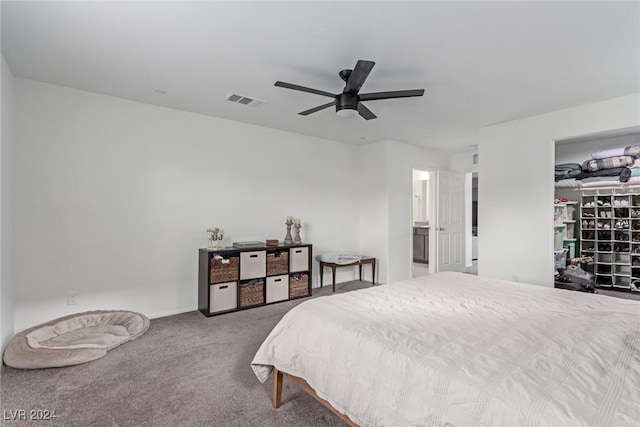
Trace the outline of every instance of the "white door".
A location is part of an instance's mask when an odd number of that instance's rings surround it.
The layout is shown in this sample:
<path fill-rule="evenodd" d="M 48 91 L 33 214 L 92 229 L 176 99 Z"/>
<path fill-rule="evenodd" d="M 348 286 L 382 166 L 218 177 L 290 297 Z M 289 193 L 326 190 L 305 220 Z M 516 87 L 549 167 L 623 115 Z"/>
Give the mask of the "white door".
<path fill-rule="evenodd" d="M 464 194 L 465 182 L 464 173 L 447 171 L 437 171 L 437 210 L 435 227 L 431 230 L 434 234 L 437 254 L 436 272 L 441 271 L 465 271 L 465 249 Z"/>

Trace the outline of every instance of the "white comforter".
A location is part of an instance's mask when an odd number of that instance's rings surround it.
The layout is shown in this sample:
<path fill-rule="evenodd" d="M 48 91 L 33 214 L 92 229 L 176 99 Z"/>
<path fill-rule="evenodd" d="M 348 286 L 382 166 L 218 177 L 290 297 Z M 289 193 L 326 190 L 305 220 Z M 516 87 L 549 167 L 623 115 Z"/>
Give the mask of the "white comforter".
<path fill-rule="evenodd" d="M 252 362 L 253 371 L 261 382 L 267 381 L 272 366 L 306 380 L 320 396 L 361 426 L 619 426 L 640 425 L 640 303 L 636 301 L 494 280 L 458 273 L 441 273 L 425 277 L 307 301 L 288 312 L 263 343 Z"/>

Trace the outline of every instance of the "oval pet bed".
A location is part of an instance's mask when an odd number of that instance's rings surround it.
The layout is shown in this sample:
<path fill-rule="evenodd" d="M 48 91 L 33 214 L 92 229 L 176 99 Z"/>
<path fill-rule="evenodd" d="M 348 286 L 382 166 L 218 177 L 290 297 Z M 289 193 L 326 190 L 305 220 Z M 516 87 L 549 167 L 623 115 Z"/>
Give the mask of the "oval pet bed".
<path fill-rule="evenodd" d="M 105 356 L 108 350 L 141 336 L 149 327 L 150 323 L 147 317 L 138 313 L 127 311 L 92 311 L 65 316 L 33 327 L 15 335 L 4 352 L 4 363 L 8 366 L 21 369 L 33 369 L 68 366 L 88 362 Z"/>

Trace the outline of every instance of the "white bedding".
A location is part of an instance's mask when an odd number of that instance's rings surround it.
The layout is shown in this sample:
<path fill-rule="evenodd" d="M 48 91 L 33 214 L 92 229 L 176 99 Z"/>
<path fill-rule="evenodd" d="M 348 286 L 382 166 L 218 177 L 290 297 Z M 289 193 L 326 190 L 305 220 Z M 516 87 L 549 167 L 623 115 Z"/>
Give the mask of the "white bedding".
<path fill-rule="evenodd" d="M 489 279 L 458 273 L 440 273 L 420 278 L 306 301 L 287 313 L 266 339 L 254 357 L 252 367 L 260 382 L 268 379 L 272 367 L 305 379 L 321 397 L 361 426 L 598 426 L 640 426 L 640 303 L 636 301 Z"/>

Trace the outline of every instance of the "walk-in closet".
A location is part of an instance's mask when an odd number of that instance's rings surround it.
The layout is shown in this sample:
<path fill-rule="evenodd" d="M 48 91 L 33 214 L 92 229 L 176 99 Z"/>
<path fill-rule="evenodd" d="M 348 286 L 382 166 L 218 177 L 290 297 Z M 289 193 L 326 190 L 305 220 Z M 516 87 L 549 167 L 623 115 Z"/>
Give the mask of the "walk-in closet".
<path fill-rule="evenodd" d="M 564 264 L 569 268 L 580 269 L 589 274 L 584 278 L 591 278 L 597 290 L 601 293 L 628 298 L 640 299 L 640 128 L 632 128 L 559 141 L 556 144 L 556 163 L 554 217 L 554 248 L 556 256 L 556 274 Z"/>

